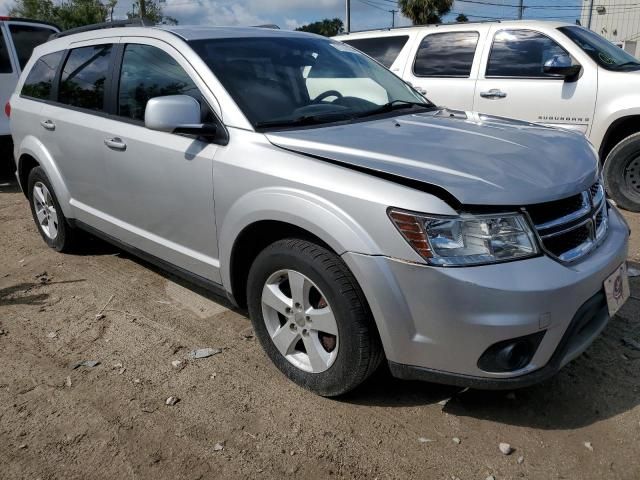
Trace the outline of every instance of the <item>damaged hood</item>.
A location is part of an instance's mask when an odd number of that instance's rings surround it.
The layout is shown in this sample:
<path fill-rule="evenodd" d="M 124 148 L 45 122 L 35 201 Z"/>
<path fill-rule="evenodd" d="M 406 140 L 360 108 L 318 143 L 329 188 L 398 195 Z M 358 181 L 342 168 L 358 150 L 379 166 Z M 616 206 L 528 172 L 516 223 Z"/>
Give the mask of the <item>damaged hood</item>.
<path fill-rule="evenodd" d="M 470 113 L 439 110 L 438 111 L 398 116 L 343 125 L 274 132 L 265 134 L 271 143 L 288 150 L 323 158 L 347 166 L 419 182 L 444 189 L 464 205 L 527 205 L 555 200 L 573 195 L 588 188 L 596 181 L 598 173 L 598 159 L 594 150 L 582 135 L 570 131 L 550 128 L 519 121 Z"/>

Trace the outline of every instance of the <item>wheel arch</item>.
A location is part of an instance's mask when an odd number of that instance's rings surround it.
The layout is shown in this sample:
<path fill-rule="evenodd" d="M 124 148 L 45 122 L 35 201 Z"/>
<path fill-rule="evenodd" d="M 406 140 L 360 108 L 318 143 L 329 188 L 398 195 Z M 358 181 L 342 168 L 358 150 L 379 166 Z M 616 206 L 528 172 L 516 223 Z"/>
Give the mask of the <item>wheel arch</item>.
<path fill-rule="evenodd" d="M 18 150 L 18 160 L 17 165 L 18 177 L 22 190 L 28 197 L 27 186 L 29 172 L 34 168 L 38 166 L 42 168 L 45 172 L 54 189 L 56 196 L 65 216 L 71 218 L 70 198 L 70 193 L 56 164 L 52 157 L 42 143 L 33 136 L 27 136 L 22 142 Z"/>
<path fill-rule="evenodd" d="M 362 253 L 376 253 L 378 248 L 363 228 L 350 217 L 333 205 L 307 192 L 288 189 L 266 189 L 258 192 L 252 192 L 238 199 L 228 211 L 219 229 L 220 234 L 219 243 L 222 280 L 226 290 L 230 292 L 238 305 L 244 306 L 246 301 L 246 280 L 250 266 L 258 253 L 271 243 L 284 238 L 295 237 L 309 240 L 319 244 L 338 255 L 342 255 L 345 251 L 354 251 Z"/>
<path fill-rule="evenodd" d="M 612 121 L 606 131 L 600 144 L 599 153 L 601 163 L 603 163 L 613 148 L 624 139 L 636 133 L 640 133 L 640 112 L 622 116 Z"/>

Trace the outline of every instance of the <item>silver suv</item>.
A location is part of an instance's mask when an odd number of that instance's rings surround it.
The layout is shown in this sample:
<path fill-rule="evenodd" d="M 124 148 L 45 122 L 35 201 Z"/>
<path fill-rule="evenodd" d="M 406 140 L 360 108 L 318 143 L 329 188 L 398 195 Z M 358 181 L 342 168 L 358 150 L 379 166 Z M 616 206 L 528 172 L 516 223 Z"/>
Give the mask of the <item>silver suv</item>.
<path fill-rule="evenodd" d="M 294 382 L 324 396 L 340 395 L 359 385 L 385 360 L 394 376 L 485 388 L 510 388 L 528 385 L 549 377 L 588 347 L 629 294 L 625 266 L 629 228 L 603 195 L 597 153 L 582 135 L 522 122 L 439 109 L 390 72 L 348 45 L 309 34 L 255 28 L 163 27 L 103 28 L 62 36 L 37 48 L 11 99 L 11 123 L 19 181 L 30 202 L 35 223 L 47 245 L 68 252 L 83 230 L 104 238 L 175 273 L 223 294 L 249 311 L 257 337 L 275 365 Z"/>

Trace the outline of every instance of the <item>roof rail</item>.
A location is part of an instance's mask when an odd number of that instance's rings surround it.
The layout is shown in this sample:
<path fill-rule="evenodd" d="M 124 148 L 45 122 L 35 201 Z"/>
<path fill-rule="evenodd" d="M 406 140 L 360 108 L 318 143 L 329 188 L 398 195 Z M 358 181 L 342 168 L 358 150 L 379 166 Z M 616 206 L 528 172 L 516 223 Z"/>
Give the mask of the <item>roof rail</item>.
<path fill-rule="evenodd" d="M 274 24 L 266 24 L 262 25 L 256 25 L 253 27 L 260 28 L 271 29 L 275 29 L 280 30 L 280 28 L 278 25 Z"/>
<path fill-rule="evenodd" d="M 140 18 L 136 18 L 134 19 L 120 20 L 109 22 L 98 23 L 74 28 L 52 35 L 50 39 L 60 38 L 79 33 L 97 30 L 122 27 L 149 27 L 157 25 L 148 19 Z"/>
<path fill-rule="evenodd" d="M 45 25 L 49 26 L 54 27 L 59 30 L 61 30 L 59 26 L 53 23 L 45 21 L 26 18 L 18 17 L 4 16 L 0 16 L 0 21 L 10 21 L 25 22 Z"/>
<path fill-rule="evenodd" d="M 376 31 L 392 31 L 412 28 L 429 27 L 435 27 L 451 25 L 463 25 L 487 23 L 501 23 L 501 19 L 495 19 L 479 20 L 475 21 L 463 22 L 448 22 L 429 24 L 412 25 L 382 28 L 378 28 L 359 30 L 355 31 L 345 32 L 344 35 L 348 35 L 350 33 L 358 33 Z"/>

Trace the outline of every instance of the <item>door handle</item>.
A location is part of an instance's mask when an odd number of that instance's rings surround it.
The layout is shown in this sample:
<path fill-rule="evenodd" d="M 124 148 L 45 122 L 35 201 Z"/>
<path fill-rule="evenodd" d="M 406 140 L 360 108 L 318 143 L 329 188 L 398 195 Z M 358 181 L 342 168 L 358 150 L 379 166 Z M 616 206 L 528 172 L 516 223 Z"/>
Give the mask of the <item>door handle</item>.
<path fill-rule="evenodd" d="M 498 89 L 490 89 L 489 91 L 481 92 L 480 91 L 480 96 L 484 98 L 495 98 L 497 99 L 504 98 L 508 95 L 507 94 Z"/>
<path fill-rule="evenodd" d="M 54 129 L 55 131 L 55 124 L 53 121 L 49 120 L 44 120 L 40 122 L 41 126 L 47 130 L 53 131 Z"/>
<path fill-rule="evenodd" d="M 116 137 L 113 138 L 104 140 L 104 144 L 109 148 L 122 151 L 126 150 L 126 143 L 124 143 L 121 138 Z"/>

